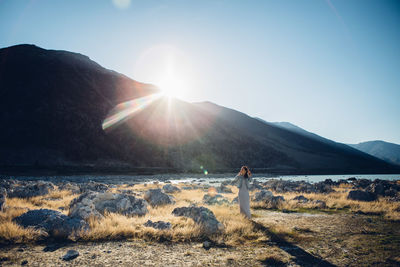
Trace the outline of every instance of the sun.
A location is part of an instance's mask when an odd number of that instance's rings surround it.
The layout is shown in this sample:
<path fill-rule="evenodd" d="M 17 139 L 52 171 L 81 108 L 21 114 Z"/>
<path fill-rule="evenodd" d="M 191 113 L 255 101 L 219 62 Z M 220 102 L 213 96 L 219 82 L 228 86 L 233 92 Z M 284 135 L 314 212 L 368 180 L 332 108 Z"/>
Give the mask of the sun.
<path fill-rule="evenodd" d="M 161 91 L 163 95 L 170 97 L 179 98 L 181 98 L 184 90 L 183 84 L 182 80 L 178 79 L 174 77 L 166 77 L 158 82 L 157 84 Z"/>

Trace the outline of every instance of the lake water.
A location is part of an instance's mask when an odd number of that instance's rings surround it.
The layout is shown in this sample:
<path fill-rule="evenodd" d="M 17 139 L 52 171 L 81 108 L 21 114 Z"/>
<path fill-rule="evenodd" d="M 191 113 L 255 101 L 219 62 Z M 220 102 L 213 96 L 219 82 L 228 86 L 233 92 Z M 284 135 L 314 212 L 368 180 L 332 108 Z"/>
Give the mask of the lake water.
<path fill-rule="evenodd" d="M 347 179 L 353 177 L 359 179 L 366 179 L 373 180 L 377 179 L 386 180 L 400 180 L 400 174 L 391 174 L 387 175 L 377 174 L 364 175 L 356 174 L 351 175 L 345 174 L 347 175 L 305 175 L 283 176 L 257 175 L 254 175 L 253 179 L 254 178 L 260 182 L 264 182 L 273 179 L 278 179 L 296 181 L 304 181 L 312 183 L 323 181 L 326 179 L 330 179 L 333 181 L 337 181 L 341 179 Z M 225 180 L 229 179 L 233 179 L 234 174 L 230 176 L 220 177 L 214 177 L 211 175 L 205 176 L 201 178 L 199 177 L 195 177 L 179 179 L 175 179 L 169 180 L 173 183 L 188 182 L 219 183 Z"/>
<path fill-rule="evenodd" d="M 102 175 L 95 174 L 91 175 L 50 176 L 0 176 L 0 179 L 8 179 L 12 178 L 20 180 L 45 180 L 55 182 L 59 181 L 84 182 L 91 181 L 89 180 L 105 183 L 115 184 L 128 183 L 136 183 L 140 182 L 151 183 L 155 181 L 170 181 L 173 183 L 180 183 L 184 182 L 191 183 L 203 183 L 218 184 L 226 180 L 232 179 L 236 174 L 211 174 L 207 175 L 197 174 L 181 174 L 137 175 Z M 361 175 L 357 174 L 349 175 L 302 175 L 282 176 L 266 174 L 254 174 L 254 178 L 260 182 L 264 182 L 271 179 L 277 179 L 297 181 L 306 181 L 312 183 L 323 181 L 326 179 L 330 179 L 335 181 L 352 177 L 359 179 L 363 178 L 373 180 L 377 179 L 386 180 L 400 180 L 400 174 L 395 174 L 385 175 L 379 174 Z"/>

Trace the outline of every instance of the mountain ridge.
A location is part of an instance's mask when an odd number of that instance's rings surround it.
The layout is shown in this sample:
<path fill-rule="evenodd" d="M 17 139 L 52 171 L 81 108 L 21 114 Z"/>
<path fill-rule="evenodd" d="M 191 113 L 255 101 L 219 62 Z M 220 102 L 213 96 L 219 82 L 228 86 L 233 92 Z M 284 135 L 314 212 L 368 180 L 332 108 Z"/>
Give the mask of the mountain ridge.
<path fill-rule="evenodd" d="M 345 173 L 398 172 L 397 167 L 345 145 L 331 141 L 323 142 L 277 126 L 264 123 L 241 112 L 209 102 L 191 103 L 165 97 L 159 98 L 113 129 L 104 131 L 101 124 L 118 104 L 160 92 L 155 86 L 138 82 L 114 71 L 105 69 L 85 55 L 65 51 L 49 50 L 30 45 L 19 45 L 0 49 L 0 123 L 7 126 L 0 133 L 0 166 L 25 166 L 54 168 L 58 166 L 73 167 L 90 166 L 97 170 L 113 170 L 143 168 L 160 168 L 178 171 L 200 171 L 202 166 L 210 171 L 232 170 L 246 164 L 256 168 L 287 173 Z"/>

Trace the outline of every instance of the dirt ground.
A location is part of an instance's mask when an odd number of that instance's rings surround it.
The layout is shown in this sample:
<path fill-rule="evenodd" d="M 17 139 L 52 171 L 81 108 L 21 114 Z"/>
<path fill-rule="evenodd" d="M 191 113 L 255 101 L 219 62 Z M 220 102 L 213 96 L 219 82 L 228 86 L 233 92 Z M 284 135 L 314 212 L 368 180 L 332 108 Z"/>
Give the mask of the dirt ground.
<path fill-rule="evenodd" d="M 0 266 L 21 266 L 24 262 L 26 266 L 228 266 L 375 266 L 400 266 L 400 222 L 390 222 L 378 216 L 343 213 L 330 214 L 320 213 L 313 214 L 307 213 L 287 213 L 264 210 L 253 210 L 253 224 L 267 236 L 266 241 L 262 243 L 246 244 L 230 247 L 212 247 L 208 250 L 203 248 L 203 244 L 198 242 L 188 243 L 153 242 L 138 240 L 128 240 L 108 242 L 84 242 L 58 244 L 56 243 L 4 246 L 0 248 Z M 71 261 L 64 261 L 60 259 L 69 249 L 77 250 L 80 255 Z"/>

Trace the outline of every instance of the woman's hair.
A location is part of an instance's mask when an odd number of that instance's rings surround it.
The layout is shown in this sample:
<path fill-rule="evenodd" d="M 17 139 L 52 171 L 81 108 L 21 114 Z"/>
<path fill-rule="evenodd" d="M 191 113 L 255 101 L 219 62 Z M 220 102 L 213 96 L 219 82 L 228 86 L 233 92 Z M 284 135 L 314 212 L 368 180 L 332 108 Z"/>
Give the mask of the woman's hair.
<path fill-rule="evenodd" d="M 240 171 L 239 174 L 240 175 L 242 175 L 246 178 L 252 177 L 250 176 L 252 175 L 248 167 L 246 166 L 242 166 Z"/>

